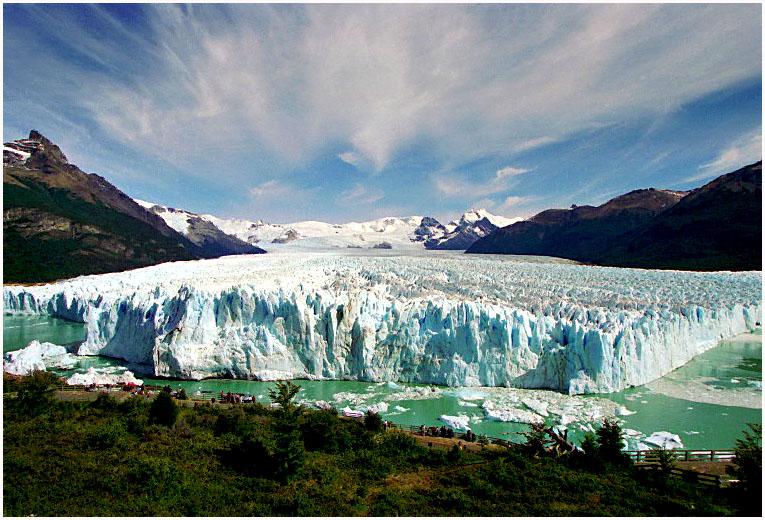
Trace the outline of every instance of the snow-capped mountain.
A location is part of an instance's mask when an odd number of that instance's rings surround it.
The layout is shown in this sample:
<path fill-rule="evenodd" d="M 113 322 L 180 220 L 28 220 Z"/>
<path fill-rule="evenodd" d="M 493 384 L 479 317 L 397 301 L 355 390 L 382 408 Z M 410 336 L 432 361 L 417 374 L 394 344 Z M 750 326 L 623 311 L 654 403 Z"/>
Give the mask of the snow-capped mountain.
<path fill-rule="evenodd" d="M 512 219 L 491 214 L 486 209 L 472 209 L 462 215 L 458 221 L 452 221 L 446 226 L 443 234 L 430 236 L 425 242 L 425 248 L 430 249 L 465 250 L 478 240 L 489 235 L 498 229 L 513 224 L 523 219 L 519 218 Z"/>
<path fill-rule="evenodd" d="M 519 220 L 494 215 L 483 209 L 471 210 L 463 214 L 459 219 L 444 225 L 434 218 L 426 216 L 388 217 L 369 221 L 335 224 L 317 221 L 304 221 L 282 224 L 267 223 L 261 220 L 227 219 L 208 214 L 198 214 L 149 202 L 137 200 L 137 202 L 163 218 L 170 227 L 186 235 L 192 232 L 191 222 L 203 221 L 223 233 L 237 238 L 242 241 L 267 249 L 286 247 L 297 247 L 311 249 L 359 248 L 389 248 L 393 249 L 431 247 L 427 244 L 435 244 L 434 249 L 466 249 L 475 241 L 497 228 Z M 441 247 L 442 242 L 448 240 L 450 247 Z M 471 231 L 475 228 L 484 231 Z"/>
<path fill-rule="evenodd" d="M 482 208 L 480 209 L 471 209 L 464 213 L 458 221 L 452 221 L 448 224 L 455 227 L 464 226 L 477 222 L 483 219 L 487 219 L 490 223 L 499 228 L 507 226 L 523 220 L 521 217 L 509 218 L 493 214 Z"/>
<path fill-rule="evenodd" d="M 196 214 L 180 209 L 163 206 L 137 199 L 133 199 L 140 205 L 163 219 L 169 227 L 188 238 L 191 242 L 212 253 L 223 254 L 249 254 L 264 251 L 245 241 L 224 232 L 208 220 Z"/>

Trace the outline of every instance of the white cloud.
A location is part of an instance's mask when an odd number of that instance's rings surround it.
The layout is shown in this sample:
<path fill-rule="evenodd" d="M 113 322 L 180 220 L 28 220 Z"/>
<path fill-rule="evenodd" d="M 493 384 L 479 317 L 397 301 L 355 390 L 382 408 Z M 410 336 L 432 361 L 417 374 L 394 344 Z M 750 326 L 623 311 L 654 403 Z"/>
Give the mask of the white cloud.
<path fill-rule="evenodd" d="M 410 144 L 426 142 L 444 161 L 461 162 L 490 154 L 522 151 L 547 144 L 581 130 L 674 109 L 705 94 L 760 75 L 761 38 L 759 8 L 755 5 L 556 5 L 541 6 L 381 5 L 310 5 L 295 7 L 260 5 L 194 5 L 186 7 L 165 4 L 147 7 L 150 35 L 122 23 L 97 7 L 94 12 L 121 40 L 102 39 L 83 22 L 63 11 L 52 14 L 44 7 L 34 7 L 36 15 L 49 18 L 56 31 L 49 35 L 108 72 L 45 56 L 40 62 L 61 84 L 56 100 L 86 111 L 107 131 L 124 143 L 180 163 L 193 163 L 212 151 L 223 154 L 249 149 L 272 155 L 286 166 L 306 163 L 337 145 L 352 147 L 353 161 L 363 158 L 379 171 Z"/>
<path fill-rule="evenodd" d="M 384 198 L 384 193 L 381 191 L 367 188 L 360 184 L 356 184 L 355 186 L 340 193 L 336 199 L 336 202 L 340 204 L 351 205 L 355 205 L 372 204 Z"/>
<path fill-rule="evenodd" d="M 517 176 L 530 171 L 529 169 L 507 166 L 502 168 L 496 172 L 496 177 L 499 179 L 504 179 L 502 178 Z"/>
<path fill-rule="evenodd" d="M 442 195 L 448 197 L 484 197 L 504 191 L 508 189 L 505 179 L 501 178 L 495 177 L 483 182 L 467 179 L 461 176 L 447 175 L 433 175 L 433 183 L 438 192 Z"/>
<path fill-rule="evenodd" d="M 486 197 L 510 190 L 513 184 L 512 179 L 531 170 L 529 169 L 507 166 L 496 171 L 494 176 L 486 180 L 481 181 L 466 175 L 437 173 L 431 175 L 432 182 L 437 191 L 442 195 L 448 197 Z"/>
<path fill-rule="evenodd" d="M 710 162 L 699 166 L 698 173 L 683 180 L 682 182 L 689 182 L 708 179 L 721 174 L 728 173 L 742 167 L 762 159 L 762 135 L 759 130 L 744 135 L 740 137 L 723 150 Z"/>
<path fill-rule="evenodd" d="M 550 136 L 543 136 L 541 137 L 533 138 L 519 143 L 514 146 L 513 149 L 514 152 L 519 153 L 527 151 L 551 144 L 556 142 L 560 140 Z"/>
<path fill-rule="evenodd" d="M 522 196 L 510 195 L 498 202 L 492 198 L 485 198 L 474 202 L 471 206 L 485 208 L 489 211 L 496 214 L 510 218 L 525 218 L 537 212 L 539 208 L 531 206 L 537 199 L 531 196 Z"/>
<path fill-rule="evenodd" d="M 366 170 L 370 168 L 370 163 L 367 159 L 356 152 L 352 151 L 347 151 L 342 153 L 338 154 L 338 158 L 344 162 L 360 170 Z"/>
<path fill-rule="evenodd" d="M 296 191 L 295 188 L 276 179 L 272 179 L 270 180 L 250 188 L 249 193 L 252 197 L 257 199 L 264 198 L 275 199 L 288 196 Z"/>
<path fill-rule="evenodd" d="M 507 196 L 501 206 L 503 208 L 510 208 L 520 206 L 529 202 L 530 198 L 529 197 L 513 196 Z"/>

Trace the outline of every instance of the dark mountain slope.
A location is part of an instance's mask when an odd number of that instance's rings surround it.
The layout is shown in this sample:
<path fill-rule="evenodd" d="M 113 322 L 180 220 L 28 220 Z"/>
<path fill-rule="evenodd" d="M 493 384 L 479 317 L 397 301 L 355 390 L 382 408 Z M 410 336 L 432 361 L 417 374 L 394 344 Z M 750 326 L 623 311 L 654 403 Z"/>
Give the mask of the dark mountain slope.
<path fill-rule="evenodd" d="M 4 153 L 3 242 L 4 282 L 41 282 L 80 275 L 117 271 L 169 261 L 194 259 L 219 256 L 206 251 L 173 230 L 158 216 L 146 210 L 100 176 L 86 173 L 69 163 L 60 148 L 34 130 L 20 146 L 7 142 L 8 149 L 25 147 L 30 155 Z"/>
<path fill-rule="evenodd" d="M 468 253 L 497 253 L 557 256 L 595 263 L 601 250 L 626 232 L 633 230 L 647 223 L 663 210 L 677 203 L 686 193 L 651 189 L 633 191 L 613 199 L 598 207 L 588 206 L 573 207 L 569 210 L 553 209 L 544 211 L 527 220 L 500 229 L 478 241 L 469 249 Z"/>
<path fill-rule="evenodd" d="M 675 205 L 657 216 L 651 223 L 632 236 L 626 238 L 602 254 L 600 261 L 612 265 L 699 270 L 760 270 L 762 265 L 761 247 L 762 235 L 762 182 L 761 161 L 722 176 L 695 190 Z"/>
<path fill-rule="evenodd" d="M 689 193 L 651 189 L 634 191 L 611 200 L 600 206 L 573 207 L 569 210 L 547 210 L 525 221 L 508 226 L 476 242 L 467 253 L 528 254 L 554 256 L 603 265 L 674 269 L 721 270 L 761 269 L 761 162 L 721 177 Z"/>

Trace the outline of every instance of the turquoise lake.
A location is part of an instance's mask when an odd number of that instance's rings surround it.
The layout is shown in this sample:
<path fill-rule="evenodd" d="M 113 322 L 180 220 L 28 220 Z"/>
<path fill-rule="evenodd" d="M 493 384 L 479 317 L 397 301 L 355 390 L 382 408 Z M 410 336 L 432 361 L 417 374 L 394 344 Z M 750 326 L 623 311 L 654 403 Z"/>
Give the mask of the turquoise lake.
<path fill-rule="evenodd" d="M 604 399 L 624 406 L 634 414 L 621 417 L 624 428 L 640 431 L 646 436 L 658 431 L 667 431 L 679 435 L 687 449 L 731 449 L 747 423 L 762 423 L 762 341 L 759 332 L 724 342 L 659 380 L 643 387 L 633 388 L 617 393 L 583 397 L 594 405 Z M 385 402 L 389 409 L 382 414 L 384 418 L 400 424 L 421 425 L 439 425 L 440 415 L 464 415 L 471 419 L 470 426 L 476 433 L 519 440 L 518 433 L 529 429 L 525 424 L 493 421 L 485 418 L 481 406 L 484 399 L 468 395 L 482 389 L 456 389 L 423 385 L 401 385 L 352 381 L 301 381 L 296 381 L 302 388 L 299 398 L 308 403 L 326 401 L 339 408 L 346 406 L 353 408 Z M 3 352 L 24 348 L 32 340 L 46 341 L 75 348 L 85 337 L 84 325 L 51 318 L 4 315 L 3 320 Z M 207 398 L 217 397 L 220 391 L 249 393 L 266 402 L 272 383 L 240 380 L 171 381 L 144 376 L 121 361 L 102 357 L 83 357 L 75 370 L 56 371 L 65 376 L 84 371 L 89 367 L 101 368 L 118 366 L 132 369 L 148 384 L 167 384 Z M 578 440 L 583 434 L 582 428 L 571 428 L 570 436 Z M 556 399 L 571 399 L 556 393 Z"/>

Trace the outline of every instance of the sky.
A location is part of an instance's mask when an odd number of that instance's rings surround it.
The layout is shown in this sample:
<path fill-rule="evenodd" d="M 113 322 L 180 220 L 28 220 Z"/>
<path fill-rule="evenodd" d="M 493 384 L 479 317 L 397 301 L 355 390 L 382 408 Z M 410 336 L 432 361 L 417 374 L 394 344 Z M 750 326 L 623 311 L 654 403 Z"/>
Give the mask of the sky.
<path fill-rule="evenodd" d="M 211 5 L 104 4 L 100 5 L 4 4 L 3 9 L 3 141 L 25 137 L 33 127 L 59 145 L 70 160 L 85 171 L 98 173 L 133 197 L 201 213 L 275 222 L 368 220 L 385 216 L 430 215 L 446 221 L 475 206 L 509 217 L 529 216 L 546 208 L 599 203 L 636 188 L 690 189 L 761 158 L 762 35 L 760 5 L 531 5 Z"/>

